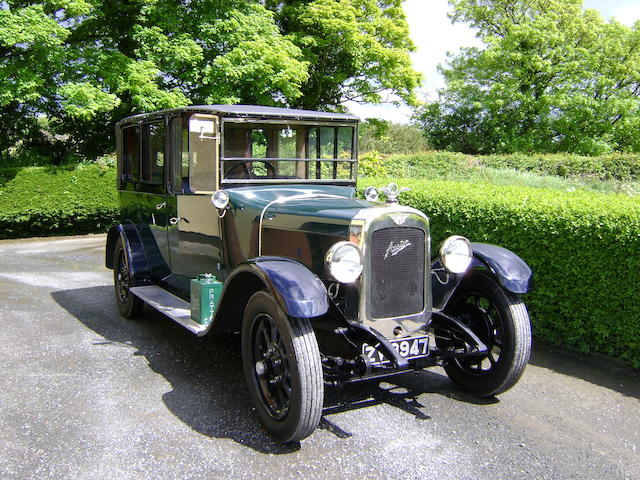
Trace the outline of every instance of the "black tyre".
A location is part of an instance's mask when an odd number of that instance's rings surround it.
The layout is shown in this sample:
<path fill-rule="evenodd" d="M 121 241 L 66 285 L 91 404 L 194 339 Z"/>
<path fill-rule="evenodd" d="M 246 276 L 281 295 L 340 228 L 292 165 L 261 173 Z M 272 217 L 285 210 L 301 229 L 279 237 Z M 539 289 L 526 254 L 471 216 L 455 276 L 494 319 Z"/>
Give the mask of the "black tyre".
<path fill-rule="evenodd" d="M 120 237 L 116 243 L 114 253 L 114 270 L 113 268 L 114 277 L 115 297 L 118 308 L 121 315 L 127 318 L 133 318 L 141 313 L 143 306 L 143 301 L 130 292 L 130 276 L 127 256 L 123 246 L 122 240 Z"/>
<path fill-rule="evenodd" d="M 316 429 L 321 417 L 324 393 L 320 354 L 315 335 L 308 319 L 289 318 L 277 305 L 271 295 L 264 291 L 259 291 L 250 298 L 244 312 L 242 331 L 242 353 L 244 369 L 250 395 L 261 421 L 269 433 L 281 441 L 298 441 L 308 436 Z"/>
<path fill-rule="evenodd" d="M 499 394 L 511 388 L 521 376 L 529 360 L 531 348 L 531 328 L 527 310 L 519 296 L 506 292 L 493 277 L 482 271 L 473 271 L 465 278 L 446 309 L 446 313 L 462 321 L 484 342 L 488 349 L 488 355 L 465 360 L 457 359 L 449 360 L 444 367 L 447 374 L 453 383 L 462 389 L 477 396 L 491 396 Z"/>

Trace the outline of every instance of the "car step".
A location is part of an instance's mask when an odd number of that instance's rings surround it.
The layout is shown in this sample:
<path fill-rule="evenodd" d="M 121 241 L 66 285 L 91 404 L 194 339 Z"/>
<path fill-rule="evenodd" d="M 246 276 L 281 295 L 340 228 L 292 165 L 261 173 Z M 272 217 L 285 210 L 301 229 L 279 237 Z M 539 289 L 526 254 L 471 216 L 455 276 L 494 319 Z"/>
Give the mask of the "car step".
<path fill-rule="evenodd" d="M 196 335 L 201 336 L 205 334 L 208 326 L 197 323 L 190 318 L 191 311 L 190 304 L 184 300 L 176 296 L 157 285 L 130 287 L 130 292 L 137 296 L 147 304 L 170 318 Z"/>

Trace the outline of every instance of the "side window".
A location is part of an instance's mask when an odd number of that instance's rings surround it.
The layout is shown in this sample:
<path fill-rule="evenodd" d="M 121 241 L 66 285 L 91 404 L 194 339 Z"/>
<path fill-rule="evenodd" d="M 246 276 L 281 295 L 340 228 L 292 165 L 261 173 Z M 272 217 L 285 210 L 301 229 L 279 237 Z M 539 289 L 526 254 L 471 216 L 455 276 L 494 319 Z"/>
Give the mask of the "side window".
<path fill-rule="evenodd" d="M 335 153 L 335 128 L 331 127 L 320 127 L 320 158 L 325 159 L 331 159 L 336 158 Z"/>
<path fill-rule="evenodd" d="M 218 122 L 217 117 L 211 115 L 195 114 L 189 118 L 188 141 L 188 150 L 189 154 L 188 161 L 188 168 L 189 188 L 192 193 L 211 193 L 216 189 L 218 157 L 219 142 L 218 131 Z"/>
<path fill-rule="evenodd" d="M 168 135 L 170 135 L 170 151 L 168 159 L 171 168 L 173 180 L 173 185 L 172 192 L 177 193 L 182 193 L 182 174 L 183 168 L 182 164 L 184 156 L 188 156 L 188 143 L 186 143 L 182 117 L 177 115 L 170 118 Z"/>
<path fill-rule="evenodd" d="M 338 127 L 338 134 L 337 139 L 338 141 L 337 158 L 342 159 L 349 159 L 353 158 L 353 151 L 354 127 Z"/>
<path fill-rule="evenodd" d="M 313 159 L 320 158 L 319 151 L 318 153 L 319 145 L 319 128 L 312 128 L 309 130 L 308 139 L 309 146 L 308 151 L 308 158 Z"/>
<path fill-rule="evenodd" d="M 164 123 L 157 123 L 144 124 L 142 128 L 143 152 L 141 166 L 141 182 L 145 184 L 163 186 L 164 176 L 164 158 L 165 132 Z"/>
<path fill-rule="evenodd" d="M 122 189 L 133 189 L 135 184 L 139 181 L 140 159 L 140 154 L 139 150 L 140 142 L 140 130 L 138 126 L 125 127 L 122 131 L 122 145 L 121 160 L 122 164 L 121 169 L 120 185 Z"/>

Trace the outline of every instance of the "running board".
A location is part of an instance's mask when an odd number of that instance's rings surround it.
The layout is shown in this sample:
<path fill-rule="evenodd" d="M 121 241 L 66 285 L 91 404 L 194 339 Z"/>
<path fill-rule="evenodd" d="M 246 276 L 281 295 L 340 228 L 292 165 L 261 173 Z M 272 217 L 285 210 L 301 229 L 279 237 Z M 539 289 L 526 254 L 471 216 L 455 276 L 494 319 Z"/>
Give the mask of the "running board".
<path fill-rule="evenodd" d="M 189 303 L 156 285 L 131 287 L 129 291 L 149 305 L 193 333 L 199 336 L 203 336 L 209 328 L 192 320 L 190 316 L 191 312 L 191 307 Z"/>

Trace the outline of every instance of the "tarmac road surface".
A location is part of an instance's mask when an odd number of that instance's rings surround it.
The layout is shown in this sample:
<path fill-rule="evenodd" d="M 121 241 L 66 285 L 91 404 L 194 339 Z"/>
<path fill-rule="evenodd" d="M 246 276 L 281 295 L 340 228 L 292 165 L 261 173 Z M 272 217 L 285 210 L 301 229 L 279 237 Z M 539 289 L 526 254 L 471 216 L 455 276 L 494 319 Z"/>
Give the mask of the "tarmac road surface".
<path fill-rule="evenodd" d="M 403 375 L 387 381 L 356 384 L 327 391 L 321 426 L 311 437 L 294 446 L 275 443 L 262 429 L 247 397 L 237 337 L 198 338 L 149 309 L 140 320 L 132 321 L 119 317 L 113 297 L 112 272 L 103 266 L 105 236 L 0 241 L 0 479 L 8 479 L 296 479 L 584 479 L 640 479 L 640 379 L 637 373 L 612 362 L 592 357 L 583 358 L 537 346 L 525 375 L 516 387 L 496 399 L 481 401 L 456 391 L 441 369 Z"/>

